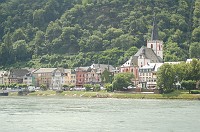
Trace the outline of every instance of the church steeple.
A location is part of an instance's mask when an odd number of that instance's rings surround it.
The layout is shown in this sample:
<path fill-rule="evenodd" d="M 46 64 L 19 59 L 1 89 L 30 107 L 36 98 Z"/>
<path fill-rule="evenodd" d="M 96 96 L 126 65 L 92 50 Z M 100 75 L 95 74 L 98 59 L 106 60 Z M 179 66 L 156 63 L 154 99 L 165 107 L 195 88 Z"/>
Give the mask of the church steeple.
<path fill-rule="evenodd" d="M 158 29 L 156 20 L 156 16 L 154 16 L 153 25 L 153 27 L 151 37 L 151 41 L 155 40 L 159 40 L 158 37 L 159 37 L 158 34 Z"/>
<path fill-rule="evenodd" d="M 153 49 L 153 50 L 157 56 L 158 56 L 163 59 L 163 41 L 160 41 L 159 38 L 158 33 L 158 29 L 156 19 L 156 15 L 154 15 L 153 26 L 151 37 L 151 40 L 148 40 L 147 43 L 147 48 L 149 48 Z"/>

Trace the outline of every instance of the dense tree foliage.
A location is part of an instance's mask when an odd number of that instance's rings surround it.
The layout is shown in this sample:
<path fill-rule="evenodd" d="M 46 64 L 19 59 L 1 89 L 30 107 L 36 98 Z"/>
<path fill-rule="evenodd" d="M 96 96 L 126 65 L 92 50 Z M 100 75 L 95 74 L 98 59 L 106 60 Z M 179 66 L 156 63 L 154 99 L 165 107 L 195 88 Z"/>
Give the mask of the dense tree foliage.
<path fill-rule="evenodd" d="M 60 66 L 68 68 L 87 65 L 94 61 L 102 63 L 109 63 L 116 66 L 123 63 L 130 55 L 134 54 L 136 49 L 146 44 L 146 42 L 150 37 L 152 28 L 153 18 L 156 15 L 159 31 L 160 39 L 164 41 L 164 51 L 165 61 L 175 61 L 184 60 L 190 57 L 199 57 L 200 33 L 200 4 L 199 0 L 140 0 L 53 0 L 3 0 L 0 4 L 0 65 L 4 67 L 12 66 L 27 67 L 58 67 Z"/>
<path fill-rule="evenodd" d="M 134 75 L 130 73 L 120 73 L 116 75 L 115 74 L 114 79 L 112 83 L 113 90 L 122 91 L 126 89 L 129 85 L 132 85 L 132 81 L 131 81 L 134 77 Z"/>
<path fill-rule="evenodd" d="M 157 76 L 157 85 L 158 87 L 163 89 L 166 90 L 174 89 L 178 82 L 184 85 L 182 86 L 189 90 L 196 88 L 197 89 L 199 88 L 200 80 L 200 60 L 194 59 L 189 63 L 187 63 L 183 62 L 179 64 L 175 64 L 173 65 L 166 63 L 161 66 L 158 71 Z M 196 86 L 194 87 L 193 85 L 195 81 Z"/>

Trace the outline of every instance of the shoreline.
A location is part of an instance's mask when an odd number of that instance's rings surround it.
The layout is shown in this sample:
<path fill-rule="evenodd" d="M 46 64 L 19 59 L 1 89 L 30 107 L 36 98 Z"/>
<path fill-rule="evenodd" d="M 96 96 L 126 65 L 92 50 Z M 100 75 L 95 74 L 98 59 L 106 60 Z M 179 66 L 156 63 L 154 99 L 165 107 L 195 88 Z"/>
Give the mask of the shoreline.
<path fill-rule="evenodd" d="M 46 91 L 38 91 L 29 93 L 26 95 L 18 95 L 18 92 L 10 92 L 8 96 L 37 96 L 35 97 L 42 96 L 42 97 L 49 96 L 59 96 L 68 97 L 83 98 L 81 97 L 88 98 L 110 98 L 127 99 L 176 99 L 193 100 L 200 100 L 200 94 L 190 94 L 186 93 L 174 94 L 155 94 L 149 93 L 151 94 L 145 93 L 121 93 L 103 92 L 95 92 L 77 91 L 68 91 L 58 92 L 50 90 Z"/>

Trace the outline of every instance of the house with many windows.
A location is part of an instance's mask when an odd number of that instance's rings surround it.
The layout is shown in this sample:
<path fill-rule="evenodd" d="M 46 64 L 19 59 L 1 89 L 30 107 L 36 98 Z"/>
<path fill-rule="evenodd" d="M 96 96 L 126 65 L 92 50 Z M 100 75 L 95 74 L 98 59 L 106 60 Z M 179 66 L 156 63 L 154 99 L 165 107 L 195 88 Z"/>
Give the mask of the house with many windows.
<path fill-rule="evenodd" d="M 102 85 L 102 81 L 103 82 L 101 77 L 102 73 L 106 70 L 109 72 L 114 73 L 112 74 L 117 73 L 118 73 L 116 69 L 111 65 L 107 64 L 92 64 L 91 66 L 85 67 L 80 67 L 76 68 L 76 86 L 79 87 L 83 87 L 84 84 L 98 84 Z"/>
<path fill-rule="evenodd" d="M 18 84 L 22 84 L 23 82 L 23 77 L 28 73 L 30 72 L 26 69 L 11 69 L 8 73 L 7 80 L 8 78 L 7 82 L 8 80 L 7 84 L 14 84 L 14 83 Z"/>
<path fill-rule="evenodd" d="M 76 74 L 75 70 L 71 69 L 64 69 L 64 76 L 63 81 L 63 85 L 66 85 L 71 86 L 69 85 L 75 86 L 76 84 Z"/>
<path fill-rule="evenodd" d="M 55 69 L 52 73 L 52 78 L 51 82 L 50 89 L 55 90 L 56 90 L 62 89 L 62 86 L 64 82 L 65 70 L 64 68 L 59 68 Z"/>
<path fill-rule="evenodd" d="M 90 70 L 91 72 L 91 67 L 87 66 L 89 67 L 79 67 L 75 69 L 76 73 L 76 87 L 83 87 L 84 84 L 86 84 L 86 79 L 87 77 L 85 76 L 89 76 L 87 74 Z"/>
<path fill-rule="evenodd" d="M 159 68 L 160 67 L 164 64 L 162 63 L 150 63 L 144 66 L 139 68 L 139 81 L 142 86 L 142 88 L 145 88 L 152 89 L 156 88 L 157 82 L 156 84 L 157 78 L 157 72 Z"/>
<path fill-rule="evenodd" d="M 48 88 L 52 88 L 51 89 L 53 88 L 52 83 L 52 78 L 55 72 L 55 70 L 58 68 L 39 68 L 39 69 L 33 72 L 34 84 L 34 86 L 39 87 L 42 85 L 44 85 Z"/>
<path fill-rule="evenodd" d="M 0 71 L 0 84 L 4 84 L 5 82 L 5 78 L 7 75 L 7 71 Z"/>
<path fill-rule="evenodd" d="M 94 64 L 94 63 L 90 66 L 91 70 L 86 74 L 86 83 L 93 84 L 97 84 L 104 85 L 102 84 L 103 82 L 103 81 L 101 77 L 103 72 L 106 70 L 111 73 L 115 72 L 113 71 L 116 70 L 112 65 L 106 64 Z"/>

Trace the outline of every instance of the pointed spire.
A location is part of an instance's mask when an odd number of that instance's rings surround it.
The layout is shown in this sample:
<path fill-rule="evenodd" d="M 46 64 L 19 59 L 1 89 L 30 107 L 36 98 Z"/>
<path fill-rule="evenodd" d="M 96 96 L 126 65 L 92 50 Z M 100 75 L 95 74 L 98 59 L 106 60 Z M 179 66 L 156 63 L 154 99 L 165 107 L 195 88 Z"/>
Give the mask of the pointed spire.
<path fill-rule="evenodd" d="M 151 37 L 152 42 L 154 40 L 158 40 L 158 36 L 159 38 L 158 33 L 158 29 L 156 19 L 156 15 L 154 14 L 153 27 Z"/>

